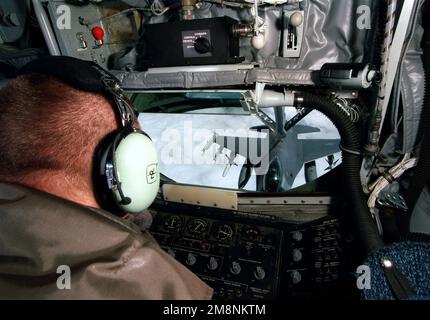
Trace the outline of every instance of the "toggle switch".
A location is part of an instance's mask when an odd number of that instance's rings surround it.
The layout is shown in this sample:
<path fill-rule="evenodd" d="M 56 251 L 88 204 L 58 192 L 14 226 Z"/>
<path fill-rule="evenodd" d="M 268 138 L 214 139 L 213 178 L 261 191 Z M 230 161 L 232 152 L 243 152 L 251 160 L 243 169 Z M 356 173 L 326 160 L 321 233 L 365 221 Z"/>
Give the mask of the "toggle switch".
<path fill-rule="evenodd" d="M 300 56 L 303 41 L 304 37 L 305 15 L 305 11 L 294 11 L 284 10 L 284 25 L 283 38 L 284 42 L 283 49 L 283 57 L 290 58 L 299 58 Z"/>
<path fill-rule="evenodd" d="M 76 35 L 77 38 L 79 42 L 79 47 L 82 49 L 86 49 L 87 47 L 87 43 L 85 39 L 84 34 L 82 32 L 78 32 Z"/>
<path fill-rule="evenodd" d="M 302 13 L 300 12 L 294 12 L 290 17 L 289 21 L 290 25 L 294 27 L 298 27 L 303 24 L 304 18 Z"/>

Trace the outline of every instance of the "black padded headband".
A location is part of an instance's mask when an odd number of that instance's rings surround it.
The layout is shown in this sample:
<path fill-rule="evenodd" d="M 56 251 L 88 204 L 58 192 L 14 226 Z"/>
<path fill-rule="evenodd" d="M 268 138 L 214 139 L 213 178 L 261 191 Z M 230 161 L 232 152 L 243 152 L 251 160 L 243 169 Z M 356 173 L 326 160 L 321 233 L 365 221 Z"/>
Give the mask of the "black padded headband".
<path fill-rule="evenodd" d="M 32 61 L 25 65 L 18 71 L 18 75 L 30 74 L 35 73 L 49 75 L 53 76 L 73 87 L 84 91 L 93 92 L 105 92 L 105 85 L 100 80 L 100 76 L 99 68 L 95 63 L 65 56 L 47 56 Z"/>

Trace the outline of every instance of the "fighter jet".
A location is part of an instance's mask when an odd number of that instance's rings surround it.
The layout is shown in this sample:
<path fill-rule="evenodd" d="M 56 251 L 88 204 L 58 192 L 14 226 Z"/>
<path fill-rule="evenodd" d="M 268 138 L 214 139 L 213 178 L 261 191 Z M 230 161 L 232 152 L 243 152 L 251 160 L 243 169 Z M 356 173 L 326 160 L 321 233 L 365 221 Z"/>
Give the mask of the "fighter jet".
<path fill-rule="evenodd" d="M 257 191 L 272 192 L 286 192 L 292 188 L 294 181 L 304 165 L 308 163 L 312 164 L 315 160 L 326 157 L 334 160 L 333 154 L 339 152 L 339 139 L 300 139 L 298 135 L 321 132 L 319 128 L 296 124 L 297 120 L 308 114 L 302 111 L 298 113 L 298 117 L 286 123 L 283 112 L 276 112 L 275 116 L 277 125 L 275 131 L 270 131 L 268 127 L 263 126 L 250 128 L 251 130 L 269 133 L 264 137 L 255 138 L 226 136 L 214 134 L 202 151 L 208 150 L 214 144 L 218 145 L 219 155 L 225 150 L 230 152 L 223 176 L 225 177 L 232 166 L 236 165 L 235 160 L 239 155 L 247 159 L 242 167 L 238 182 L 238 188 L 243 189 L 248 183 L 254 173 L 257 177 Z M 311 173 L 316 169 L 312 166 L 305 166 L 305 175 L 308 181 L 313 180 L 316 175 Z M 331 162 L 330 168 L 334 168 L 337 162 Z M 265 144 L 269 148 L 264 148 Z"/>

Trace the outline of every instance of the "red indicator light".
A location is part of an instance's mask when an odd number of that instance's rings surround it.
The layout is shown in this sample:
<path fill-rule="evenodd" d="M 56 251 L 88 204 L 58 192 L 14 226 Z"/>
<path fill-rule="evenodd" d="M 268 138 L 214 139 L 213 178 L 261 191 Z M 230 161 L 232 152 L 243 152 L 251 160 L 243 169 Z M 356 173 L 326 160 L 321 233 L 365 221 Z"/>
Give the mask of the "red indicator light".
<path fill-rule="evenodd" d="M 103 44 L 103 39 L 105 34 L 104 30 L 100 27 L 96 26 L 91 31 L 91 32 L 93 36 L 96 40 L 99 46 Z"/>

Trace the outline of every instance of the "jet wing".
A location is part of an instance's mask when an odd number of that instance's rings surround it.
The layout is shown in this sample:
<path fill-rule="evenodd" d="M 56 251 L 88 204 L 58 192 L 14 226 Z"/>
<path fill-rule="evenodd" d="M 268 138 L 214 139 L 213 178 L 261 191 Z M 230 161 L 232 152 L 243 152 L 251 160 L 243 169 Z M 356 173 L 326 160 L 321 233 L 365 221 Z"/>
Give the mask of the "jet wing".
<path fill-rule="evenodd" d="M 296 134 L 303 134 L 314 133 L 318 133 L 322 131 L 318 128 L 304 125 L 295 125 L 292 129 L 294 130 Z"/>
<path fill-rule="evenodd" d="M 305 139 L 303 140 L 299 140 L 302 145 L 303 155 L 303 163 L 307 163 L 336 153 L 340 152 L 339 145 L 341 140 L 335 139 L 330 140 L 320 139 Z"/>
<path fill-rule="evenodd" d="M 240 155 L 246 158 L 251 160 L 251 163 L 257 159 L 262 160 L 260 159 L 268 154 L 262 154 L 262 152 L 267 152 L 270 150 L 269 145 L 269 138 L 257 138 L 243 137 L 223 136 L 217 135 L 214 142 L 221 147 L 229 150 L 236 155 Z"/>

